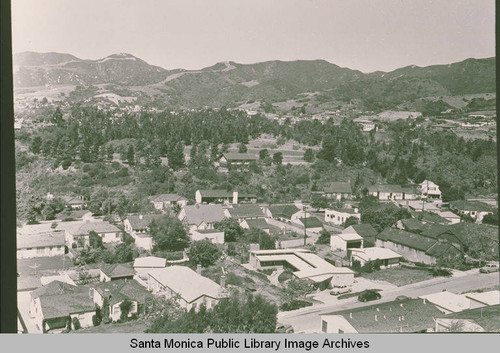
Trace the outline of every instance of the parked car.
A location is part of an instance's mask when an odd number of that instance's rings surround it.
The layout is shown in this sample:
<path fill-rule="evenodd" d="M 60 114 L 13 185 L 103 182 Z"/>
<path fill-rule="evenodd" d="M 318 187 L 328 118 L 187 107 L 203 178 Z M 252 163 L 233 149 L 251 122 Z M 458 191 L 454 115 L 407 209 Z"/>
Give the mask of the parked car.
<path fill-rule="evenodd" d="M 340 287 L 335 287 L 330 291 L 330 295 L 335 295 L 335 296 L 343 294 L 350 293 L 352 289 L 346 286 L 342 286 Z"/>
<path fill-rule="evenodd" d="M 485 267 L 480 268 L 480 273 L 490 273 L 494 272 L 499 271 L 499 265 L 496 263 L 489 263 L 484 266 Z"/>
<path fill-rule="evenodd" d="M 377 300 L 381 298 L 381 294 L 373 290 L 367 290 L 363 292 L 358 296 L 358 300 L 361 302 L 365 302 L 370 301 Z"/>

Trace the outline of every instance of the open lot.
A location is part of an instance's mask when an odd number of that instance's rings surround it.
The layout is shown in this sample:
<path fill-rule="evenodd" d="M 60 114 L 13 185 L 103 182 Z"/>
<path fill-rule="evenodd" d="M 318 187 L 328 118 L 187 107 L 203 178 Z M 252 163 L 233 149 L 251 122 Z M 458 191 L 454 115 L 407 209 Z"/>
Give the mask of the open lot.
<path fill-rule="evenodd" d="M 434 278 L 430 272 L 426 270 L 416 269 L 411 269 L 399 266 L 399 267 L 391 268 L 377 271 L 370 273 L 363 273 L 362 276 L 364 278 L 376 281 L 383 281 L 388 282 L 397 286 L 402 286 L 419 282 Z"/>
<path fill-rule="evenodd" d="M 73 261 L 69 257 L 66 256 L 62 257 L 43 257 L 27 259 L 17 259 L 17 271 L 21 276 L 25 275 L 48 274 L 52 273 L 57 274 L 61 270 L 73 268 L 74 266 Z"/>
<path fill-rule="evenodd" d="M 98 326 L 86 328 L 75 331 L 71 331 L 71 333 L 143 333 L 148 328 L 148 324 L 143 320 L 139 319 L 140 320 L 136 320 L 123 323 L 118 323 L 102 324 Z"/>

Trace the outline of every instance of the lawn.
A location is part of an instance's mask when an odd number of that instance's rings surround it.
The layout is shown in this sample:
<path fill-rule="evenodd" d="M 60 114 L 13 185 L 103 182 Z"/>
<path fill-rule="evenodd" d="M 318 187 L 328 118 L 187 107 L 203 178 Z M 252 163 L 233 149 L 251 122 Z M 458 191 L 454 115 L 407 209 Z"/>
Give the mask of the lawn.
<path fill-rule="evenodd" d="M 417 269 L 413 269 L 402 267 L 396 267 L 383 270 L 376 271 L 371 273 L 363 273 L 362 276 L 363 277 L 370 280 L 376 280 L 388 282 L 397 286 L 402 286 L 423 281 L 434 278 L 432 274 L 427 270 Z"/>
<path fill-rule="evenodd" d="M 70 331 L 73 333 L 144 333 L 148 326 L 144 320 L 134 320 L 136 321 L 131 321 L 123 323 L 118 323 L 102 324 L 98 326 L 82 329 L 75 331 Z"/>

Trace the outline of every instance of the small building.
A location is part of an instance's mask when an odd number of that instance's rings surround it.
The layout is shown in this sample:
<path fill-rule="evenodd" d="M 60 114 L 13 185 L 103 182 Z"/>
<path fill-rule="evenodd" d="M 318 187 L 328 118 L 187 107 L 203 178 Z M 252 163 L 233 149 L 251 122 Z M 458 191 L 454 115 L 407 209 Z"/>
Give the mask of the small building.
<path fill-rule="evenodd" d="M 374 246 L 377 234 L 378 234 L 377 230 L 369 224 L 356 224 L 345 228 L 342 232 L 343 235 L 350 234 L 354 234 L 359 236 L 363 238 L 363 247 L 367 247 Z"/>
<path fill-rule="evenodd" d="M 237 191 L 229 192 L 225 190 L 197 190 L 195 193 L 195 199 L 196 203 L 201 204 L 237 204 L 241 202 L 246 203 L 255 203 L 257 200 L 257 196 L 253 194 L 241 194 Z"/>
<path fill-rule="evenodd" d="M 357 218 L 359 222 L 361 219 L 361 215 L 355 207 L 354 209 L 348 208 L 335 208 L 333 209 L 325 209 L 324 218 L 325 222 L 330 222 L 337 225 L 341 225 L 345 223 L 347 219 L 352 217 Z"/>
<path fill-rule="evenodd" d="M 152 299 L 153 297 L 149 291 L 135 280 L 116 280 L 118 281 L 94 283 L 90 285 L 89 294 L 95 304 L 102 309 L 106 303 L 108 307 L 109 318 L 113 321 L 117 321 L 121 319 L 122 313 L 121 306 L 124 301 L 130 302 L 130 308 L 126 318 L 129 318 L 140 313 L 144 312 L 144 308 L 147 301 Z"/>
<path fill-rule="evenodd" d="M 64 196 L 62 198 L 65 203 L 66 207 L 67 207 L 73 210 L 81 210 L 87 207 L 87 204 L 83 196 L 79 196 L 75 197 L 71 196 Z"/>
<path fill-rule="evenodd" d="M 363 248 L 363 237 L 362 237 L 355 233 L 343 233 L 341 234 L 332 234 L 330 237 L 330 245 L 332 251 L 344 251 L 355 248 Z"/>
<path fill-rule="evenodd" d="M 53 231 L 49 232 L 46 232 L 29 235 L 23 235 L 19 234 L 17 237 L 17 259 L 22 259 L 40 257 L 45 257 L 64 256 L 65 252 L 65 232 L 61 231 Z"/>
<path fill-rule="evenodd" d="M 180 306 L 188 311 L 194 307 L 197 311 L 202 304 L 208 309 L 212 308 L 218 303 L 220 299 L 227 297 L 227 291 L 220 285 L 185 266 L 179 266 L 175 265 L 166 268 L 153 270 L 148 273 L 148 289 L 155 295 L 163 296 L 166 298 L 172 298 L 176 299 Z"/>
<path fill-rule="evenodd" d="M 369 187 L 368 186 L 368 191 L 369 195 L 373 196 L 379 200 L 404 200 L 404 192 L 403 188 L 399 185 L 374 185 Z"/>
<path fill-rule="evenodd" d="M 134 240 L 137 247 L 144 250 L 151 251 L 153 247 L 153 240 L 150 234 L 149 235 L 150 229 L 149 225 L 155 220 L 158 220 L 166 216 L 162 214 L 148 214 L 144 215 L 128 215 L 124 222 L 124 229 Z"/>
<path fill-rule="evenodd" d="M 229 169 L 236 169 L 247 170 L 252 162 L 258 162 L 258 157 L 256 154 L 248 153 L 227 152 L 222 154 L 221 158 L 219 159 L 219 163 L 221 167 Z"/>
<path fill-rule="evenodd" d="M 225 241 L 224 236 L 225 235 L 224 231 L 222 231 L 215 229 L 204 229 L 200 230 L 193 230 L 190 234 L 191 241 L 210 240 L 212 243 L 217 244 L 224 244 Z"/>
<path fill-rule="evenodd" d="M 187 199 L 179 195 L 175 194 L 160 194 L 150 197 L 150 201 L 156 209 L 162 211 L 166 210 L 175 206 L 184 207 L 187 205 Z"/>
<path fill-rule="evenodd" d="M 449 206 L 452 211 L 462 216 L 466 215 L 476 220 L 476 223 L 482 223 L 484 216 L 489 215 L 493 215 L 495 209 L 491 206 L 485 203 L 478 201 L 455 200 L 457 201 L 451 201 Z"/>
<path fill-rule="evenodd" d="M 383 248 L 371 247 L 362 249 L 350 248 L 351 255 L 350 256 L 351 263 L 355 260 L 359 261 L 362 266 L 366 264 L 367 262 L 372 261 L 381 260 L 381 268 L 386 268 L 399 266 L 402 256 L 395 252 L 389 249 Z"/>
<path fill-rule="evenodd" d="M 101 221 L 92 222 L 88 220 L 83 222 L 70 222 L 74 223 L 66 228 L 66 244 L 75 244 L 81 247 L 90 245 L 89 234 L 93 231 L 101 238 L 103 243 L 120 243 L 122 240 L 122 231 L 115 226 L 107 222 Z M 63 221 L 60 225 L 66 227 Z"/>
<path fill-rule="evenodd" d="M 471 301 L 465 295 L 461 295 L 457 294 L 447 291 L 443 291 L 435 293 L 421 296 L 419 297 L 433 304 L 441 311 L 445 314 L 453 313 L 463 311 L 471 308 Z"/>
<path fill-rule="evenodd" d="M 323 195 L 328 199 L 334 199 L 338 200 L 347 199 L 352 199 L 353 194 L 350 182 L 332 182 L 326 186 L 323 190 Z"/>
<path fill-rule="evenodd" d="M 497 333 L 500 332 L 500 305 L 493 305 L 490 306 L 467 310 L 464 310 L 456 313 L 452 313 L 444 316 L 437 316 L 436 319 L 435 332 L 493 332 Z"/>
<path fill-rule="evenodd" d="M 433 182 L 428 180 L 424 180 L 423 182 L 419 184 L 420 197 L 424 199 L 441 199 L 442 194 L 438 185 Z"/>
<path fill-rule="evenodd" d="M 369 119 L 366 117 L 360 116 L 360 117 L 353 120 L 356 124 L 358 124 L 363 132 L 368 132 L 373 130 L 377 131 L 377 127 L 374 121 Z"/>
<path fill-rule="evenodd" d="M 133 267 L 138 276 L 141 278 L 147 279 L 148 272 L 154 269 L 166 267 L 166 263 L 167 263 L 165 258 L 156 257 L 152 256 L 148 256 L 144 257 L 135 258 L 134 262 Z"/>
<path fill-rule="evenodd" d="M 183 208 L 179 214 L 178 218 L 188 227 L 190 233 L 195 230 L 214 229 L 214 224 L 223 220 L 226 216 L 224 210 L 222 206 L 217 204 L 210 205 L 200 204 L 194 205 L 189 205 Z"/>
<path fill-rule="evenodd" d="M 259 218 L 257 219 L 244 219 L 240 224 L 241 227 L 245 229 L 258 229 L 263 231 L 267 233 L 268 234 L 275 233 L 279 233 L 283 231 L 279 228 L 268 223 L 267 222 L 265 218 Z"/>
<path fill-rule="evenodd" d="M 460 223 L 461 219 L 458 215 L 452 212 L 448 211 L 438 211 L 434 213 L 438 214 L 437 215 L 447 220 L 449 224 L 453 224 Z"/>
<path fill-rule="evenodd" d="M 271 205 L 264 207 L 264 213 L 267 218 L 272 218 L 278 220 L 289 222 L 299 218 L 307 218 L 312 216 L 309 212 L 300 209 L 294 204 L 277 204 L 275 205 Z"/>
<path fill-rule="evenodd" d="M 240 224 L 243 220 L 256 219 L 264 219 L 265 215 L 259 205 L 251 203 L 249 204 L 235 204 L 230 208 L 225 209 L 226 217 L 230 217 L 236 219 Z"/>
<path fill-rule="evenodd" d="M 123 279 L 133 279 L 135 272 L 131 266 L 127 264 L 104 264 L 100 269 L 100 282 L 105 282 Z"/>

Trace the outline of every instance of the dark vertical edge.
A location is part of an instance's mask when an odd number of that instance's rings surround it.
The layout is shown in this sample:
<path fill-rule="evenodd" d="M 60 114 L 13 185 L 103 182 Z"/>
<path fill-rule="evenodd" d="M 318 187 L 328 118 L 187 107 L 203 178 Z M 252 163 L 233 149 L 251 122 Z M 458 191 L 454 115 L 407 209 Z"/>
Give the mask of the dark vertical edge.
<path fill-rule="evenodd" d="M 11 14 L 11 4 L 9 0 L 1 0 L 0 5 L 0 124 L 0 180 L 1 184 L 0 191 L 0 297 L 0 333 L 17 333 L 17 292 L 16 257 L 16 215 L 15 202 L 16 198 L 15 185 L 15 172 L 14 163 L 15 159 L 14 146 L 14 127 L 12 63 Z"/>
<path fill-rule="evenodd" d="M 500 134 L 498 126 L 498 113 L 500 106 L 499 100 L 500 96 L 498 92 L 498 89 L 500 81 L 500 66 L 498 60 L 500 53 L 499 39 L 500 31 L 500 20 L 499 22 L 500 14 L 500 0 L 496 0 L 495 5 L 495 48 L 496 76 L 496 107 L 497 137 L 496 141 L 497 143 L 497 196 L 499 196 L 499 187 L 498 182 L 500 175 L 500 171 L 499 167 L 500 163 L 500 155 L 499 140 Z M 496 216 L 498 216 L 500 221 L 500 214 Z M 498 235 L 500 241 L 500 232 Z"/>

